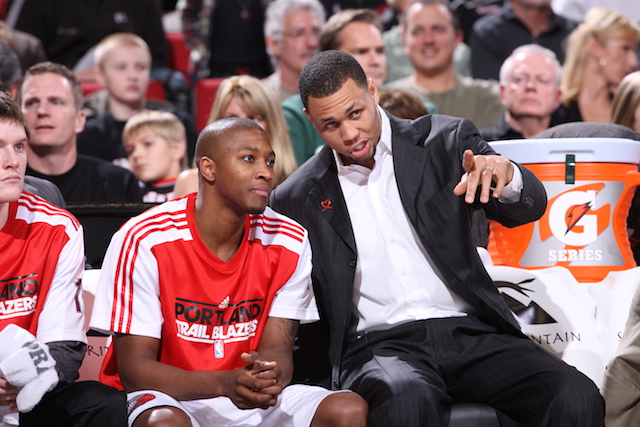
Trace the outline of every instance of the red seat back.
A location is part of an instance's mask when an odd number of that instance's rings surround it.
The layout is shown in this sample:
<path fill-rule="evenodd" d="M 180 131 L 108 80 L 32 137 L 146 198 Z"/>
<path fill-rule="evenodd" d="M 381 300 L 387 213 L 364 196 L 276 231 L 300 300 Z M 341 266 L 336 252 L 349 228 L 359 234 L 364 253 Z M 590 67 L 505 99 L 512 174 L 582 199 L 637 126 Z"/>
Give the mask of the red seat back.
<path fill-rule="evenodd" d="M 224 78 L 209 78 L 207 79 L 200 79 L 195 83 L 194 94 L 194 113 L 197 131 L 199 132 L 206 126 L 215 98 L 218 89 Z"/>
<path fill-rule="evenodd" d="M 188 76 L 189 68 L 189 61 L 190 51 L 185 42 L 183 34 L 179 32 L 167 32 L 166 37 L 169 45 L 170 51 L 169 67 L 182 73 L 186 77 Z"/>

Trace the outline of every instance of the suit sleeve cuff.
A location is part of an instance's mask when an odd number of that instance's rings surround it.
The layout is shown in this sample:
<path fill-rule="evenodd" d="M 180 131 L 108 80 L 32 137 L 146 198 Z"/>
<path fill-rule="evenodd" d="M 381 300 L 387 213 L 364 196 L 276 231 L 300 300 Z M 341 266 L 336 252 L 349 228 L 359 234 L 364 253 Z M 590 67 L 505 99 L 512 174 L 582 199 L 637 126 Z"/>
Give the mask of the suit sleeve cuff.
<path fill-rule="evenodd" d="M 520 200 L 520 196 L 523 186 L 523 181 L 522 174 L 518 166 L 514 162 L 514 173 L 511 182 L 506 185 L 503 189 L 502 193 L 498 200 L 502 203 L 508 204 L 509 203 L 515 203 Z"/>

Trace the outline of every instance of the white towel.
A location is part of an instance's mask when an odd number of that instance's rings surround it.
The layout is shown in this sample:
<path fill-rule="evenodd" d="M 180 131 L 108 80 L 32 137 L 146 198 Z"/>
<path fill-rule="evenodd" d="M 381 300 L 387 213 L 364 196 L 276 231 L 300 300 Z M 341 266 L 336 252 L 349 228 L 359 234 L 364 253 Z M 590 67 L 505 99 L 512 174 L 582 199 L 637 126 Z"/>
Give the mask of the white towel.
<path fill-rule="evenodd" d="M 16 401 L 19 412 L 29 412 L 38 404 L 44 395 L 58 384 L 59 378 L 55 368 L 55 361 L 50 355 L 48 345 L 38 342 L 32 334 L 16 325 L 11 324 L 3 329 L 0 333 L 0 340 L 3 344 L 0 348 L 0 376 L 12 385 L 20 389 Z"/>
<path fill-rule="evenodd" d="M 28 331 L 14 324 L 10 324 L 0 331 L 0 342 L 2 342 L 2 346 L 0 346 L 0 362 L 4 361 L 9 356 L 22 348 L 25 343 L 35 340 L 35 337 Z"/>

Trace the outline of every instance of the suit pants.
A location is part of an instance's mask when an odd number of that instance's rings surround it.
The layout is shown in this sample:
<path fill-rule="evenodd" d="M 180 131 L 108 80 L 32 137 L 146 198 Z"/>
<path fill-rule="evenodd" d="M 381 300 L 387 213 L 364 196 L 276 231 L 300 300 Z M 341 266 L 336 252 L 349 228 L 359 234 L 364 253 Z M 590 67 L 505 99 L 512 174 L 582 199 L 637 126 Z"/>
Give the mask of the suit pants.
<path fill-rule="evenodd" d="M 407 427 L 440 426 L 447 407 L 453 403 L 485 403 L 497 409 L 499 417 L 505 416 L 523 426 L 604 426 L 604 402 L 595 384 L 586 376 L 526 338 L 503 333 L 473 316 L 423 320 L 407 323 L 388 330 L 363 333 L 355 337 L 344 353 L 341 375 L 342 386 L 361 394 L 369 404 L 373 426 L 396 426 Z"/>
<path fill-rule="evenodd" d="M 45 395 L 38 405 L 31 411 L 20 415 L 20 427 L 127 427 L 126 393 L 95 381 L 82 381 L 69 384 L 60 384 Z"/>

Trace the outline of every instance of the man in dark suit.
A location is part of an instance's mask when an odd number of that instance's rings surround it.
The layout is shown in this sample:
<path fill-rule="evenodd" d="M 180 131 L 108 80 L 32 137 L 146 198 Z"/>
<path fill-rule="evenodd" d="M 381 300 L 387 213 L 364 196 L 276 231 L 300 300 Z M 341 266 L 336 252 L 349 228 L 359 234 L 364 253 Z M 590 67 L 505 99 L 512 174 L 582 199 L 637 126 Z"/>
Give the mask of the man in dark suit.
<path fill-rule="evenodd" d="M 545 212 L 546 196 L 542 185 L 531 172 L 494 153 L 468 120 L 433 115 L 410 121 L 396 119 L 377 106 L 377 89 L 350 55 L 337 51 L 323 51 L 312 58 L 302 71 L 299 91 L 309 118 L 328 145 L 271 193 L 271 207 L 292 217 L 308 229 L 313 253 L 313 281 L 323 323 L 328 331 L 331 387 L 349 388 L 361 394 L 370 404 L 373 425 L 402 426 L 441 425 L 446 407 L 453 402 L 486 403 L 524 425 L 603 426 L 604 404 L 594 384 L 586 377 L 526 338 L 485 270 L 470 240 L 470 207 L 483 207 L 488 217 L 511 227 L 537 219 Z"/>

